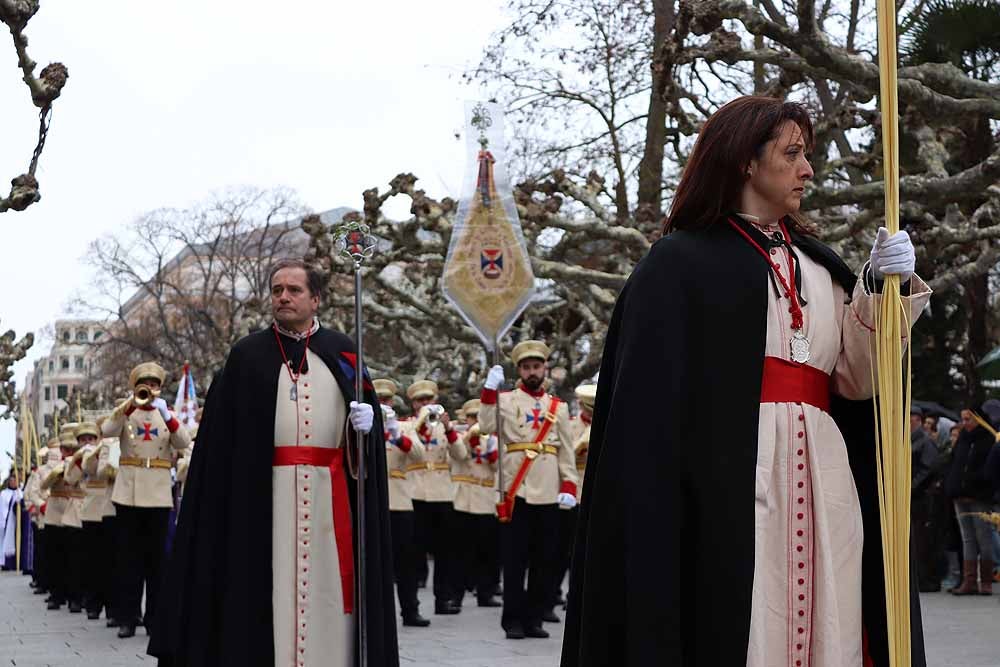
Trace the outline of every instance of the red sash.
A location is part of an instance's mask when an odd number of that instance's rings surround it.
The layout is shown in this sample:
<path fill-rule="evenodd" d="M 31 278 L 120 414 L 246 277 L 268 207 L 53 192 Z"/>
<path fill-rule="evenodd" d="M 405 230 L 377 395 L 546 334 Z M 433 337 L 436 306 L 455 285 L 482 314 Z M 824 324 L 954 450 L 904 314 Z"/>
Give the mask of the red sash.
<path fill-rule="evenodd" d="M 301 446 L 278 446 L 274 447 L 273 467 L 306 465 L 318 467 L 326 467 L 330 469 L 335 542 L 338 552 L 343 595 L 344 614 L 352 614 L 354 585 L 353 564 L 353 541 L 350 508 L 345 470 L 343 464 L 343 449 Z"/>
<path fill-rule="evenodd" d="M 527 475 L 536 456 L 530 456 L 529 452 L 525 452 L 525 456 L 509 490 L 502 501 L 497 504 L 498 520 L 503 523 L 511 521 L 517 491 Z M 553 395 L 543 422 L 532 444 L 542 443 L 556 420 L 556 411 L 561 400 Z M 499 403 L 496 409 L 500 409 Z"/>
<path fill-rule="evenodd" d="M 828 413 L 830 409 L 830 376 L 815 367 L 788 361 L 776 357 L 766 356 L 764 362 L 760 403 L 805 403 L 816 407 Z"/>

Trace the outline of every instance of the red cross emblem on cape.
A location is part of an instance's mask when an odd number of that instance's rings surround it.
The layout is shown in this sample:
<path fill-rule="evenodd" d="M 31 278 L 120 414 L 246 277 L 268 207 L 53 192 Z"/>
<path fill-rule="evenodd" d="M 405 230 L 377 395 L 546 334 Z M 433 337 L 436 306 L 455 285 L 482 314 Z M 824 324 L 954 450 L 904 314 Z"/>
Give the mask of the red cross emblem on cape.
<path fill-rule="evenodd" d="M 149 423 L 143 423 L 143 441 L 151 441 L 152 439 L 151 435 L 154 436 L 158 436 L 159 432 L 157 428 L 152 428 L 152 425 Z"/>
<path fill-rule="evenodd" d="M 481 270 L 484 277 L 491 279 L 499 278 L 502 274 L 503 270 L 503 253 L 502 249 L 496 248 L 481 249 Z"/>

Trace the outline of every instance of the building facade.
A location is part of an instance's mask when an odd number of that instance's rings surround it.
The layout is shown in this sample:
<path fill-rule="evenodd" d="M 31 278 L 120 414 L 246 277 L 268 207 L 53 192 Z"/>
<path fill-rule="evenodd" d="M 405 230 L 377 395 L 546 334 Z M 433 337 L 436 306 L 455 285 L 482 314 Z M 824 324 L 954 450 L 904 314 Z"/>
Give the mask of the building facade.
<path fill-rule="evenodd" d="M 48 355 L 35 361 L 33 369 L 28 375 L 25 385 L 28 395 L 28 403 L 35 421 L 36 430 L 41 433 L 50 429 L 54 412 L 66 406 L 66 400 L 76 388 L 87 385 L 93 379 L 94 365 L 94 351 L 103 334 L 101 323 L 93 320 L 77 320 L 65 319 L 54 322 L 55 340 Z"/>

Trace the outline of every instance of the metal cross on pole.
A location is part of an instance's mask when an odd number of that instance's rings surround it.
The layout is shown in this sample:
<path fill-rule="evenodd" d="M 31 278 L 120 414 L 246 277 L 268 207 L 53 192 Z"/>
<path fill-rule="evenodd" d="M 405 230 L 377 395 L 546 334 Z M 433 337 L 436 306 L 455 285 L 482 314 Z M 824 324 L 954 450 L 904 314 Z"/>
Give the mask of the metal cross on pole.
<path fill-rule="evenodd" d="M 373 256 L 377 241 L 371 234 L 369 227 L 358 221 L 351 221 L 342 225 L 335 235 L 341 254 L 352 262 L 354 274 L 354 309 L 356 358 L 355 381 L 355 400 L 359 403 L 364 402 L 364 368 L 362 298 L 362 269 L 364 262 Z M 367 477 L 366 435 L 355 432 L 357 459 L 357 554 L 358 588 L 355 600 L 357 615 L 357 632 L 359 663 L 360 667 L 366 667 L 368 660 L 367 631 L 367 606 L 365 602 L 366 582 L 365 530 L 366 520 L 366 497 L 365 488 Z"/>

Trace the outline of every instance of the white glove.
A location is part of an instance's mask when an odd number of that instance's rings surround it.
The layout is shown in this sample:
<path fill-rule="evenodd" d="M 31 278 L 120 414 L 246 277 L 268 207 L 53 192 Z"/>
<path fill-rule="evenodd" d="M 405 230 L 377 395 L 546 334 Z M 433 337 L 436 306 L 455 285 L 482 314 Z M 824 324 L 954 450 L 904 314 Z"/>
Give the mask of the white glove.
<path fill-rule="evenodd" d="M 371 429 L 373 425 L 374 413 L 372 406 L 366 403 L 359 403 L 353 400 L 350 404 L 350 412 L 349 419 L 355 431 L 366 435 Z"/>
<path fill-rule="evenodd" d="M 489 371 L 484 386 L 487 390 L 497 390 L 503 383 L 505 379 L 503 368 L 499 365 L 494 365 Z"/>
<path fill-rule="evenodd" d="M 392 440 L 398 440 L 401 434 L 401 427 L 395 412 L 390 408 L 386 411 L 384 411 L 385 426 Z"/>
<path fill-rule="evenodd" d="M 577 503 L 576 498 L 574 495 L 566 493 L 560 493 L 557 498 L 557 501 L 561 509 L 571 509 L 575 507 Z"/>
<path fill-rule="evenodd" d="M 159 397 L 151 401 L 150 405 L 158 410 L 165 422 L 169 422 L 172 417 L 166 402 L 163 398 Z"/>
<path fill-rule="evenodd" d="M 870 256 L 872 269 L 876 279 L 881 279 L 886 275 L 898 274 L 901 284 L 909 280 L 915 270 L 915 250 L 907 232 L 902 230 L 890 236 L 886 228 L 880 226 Z"/>
<path fill-rule="evenodd" d="M 496 435 L 490 435 L 487 439 L 486 453 L 490 454 L 497 451 L 498 445 L 498 439 Z"/>

